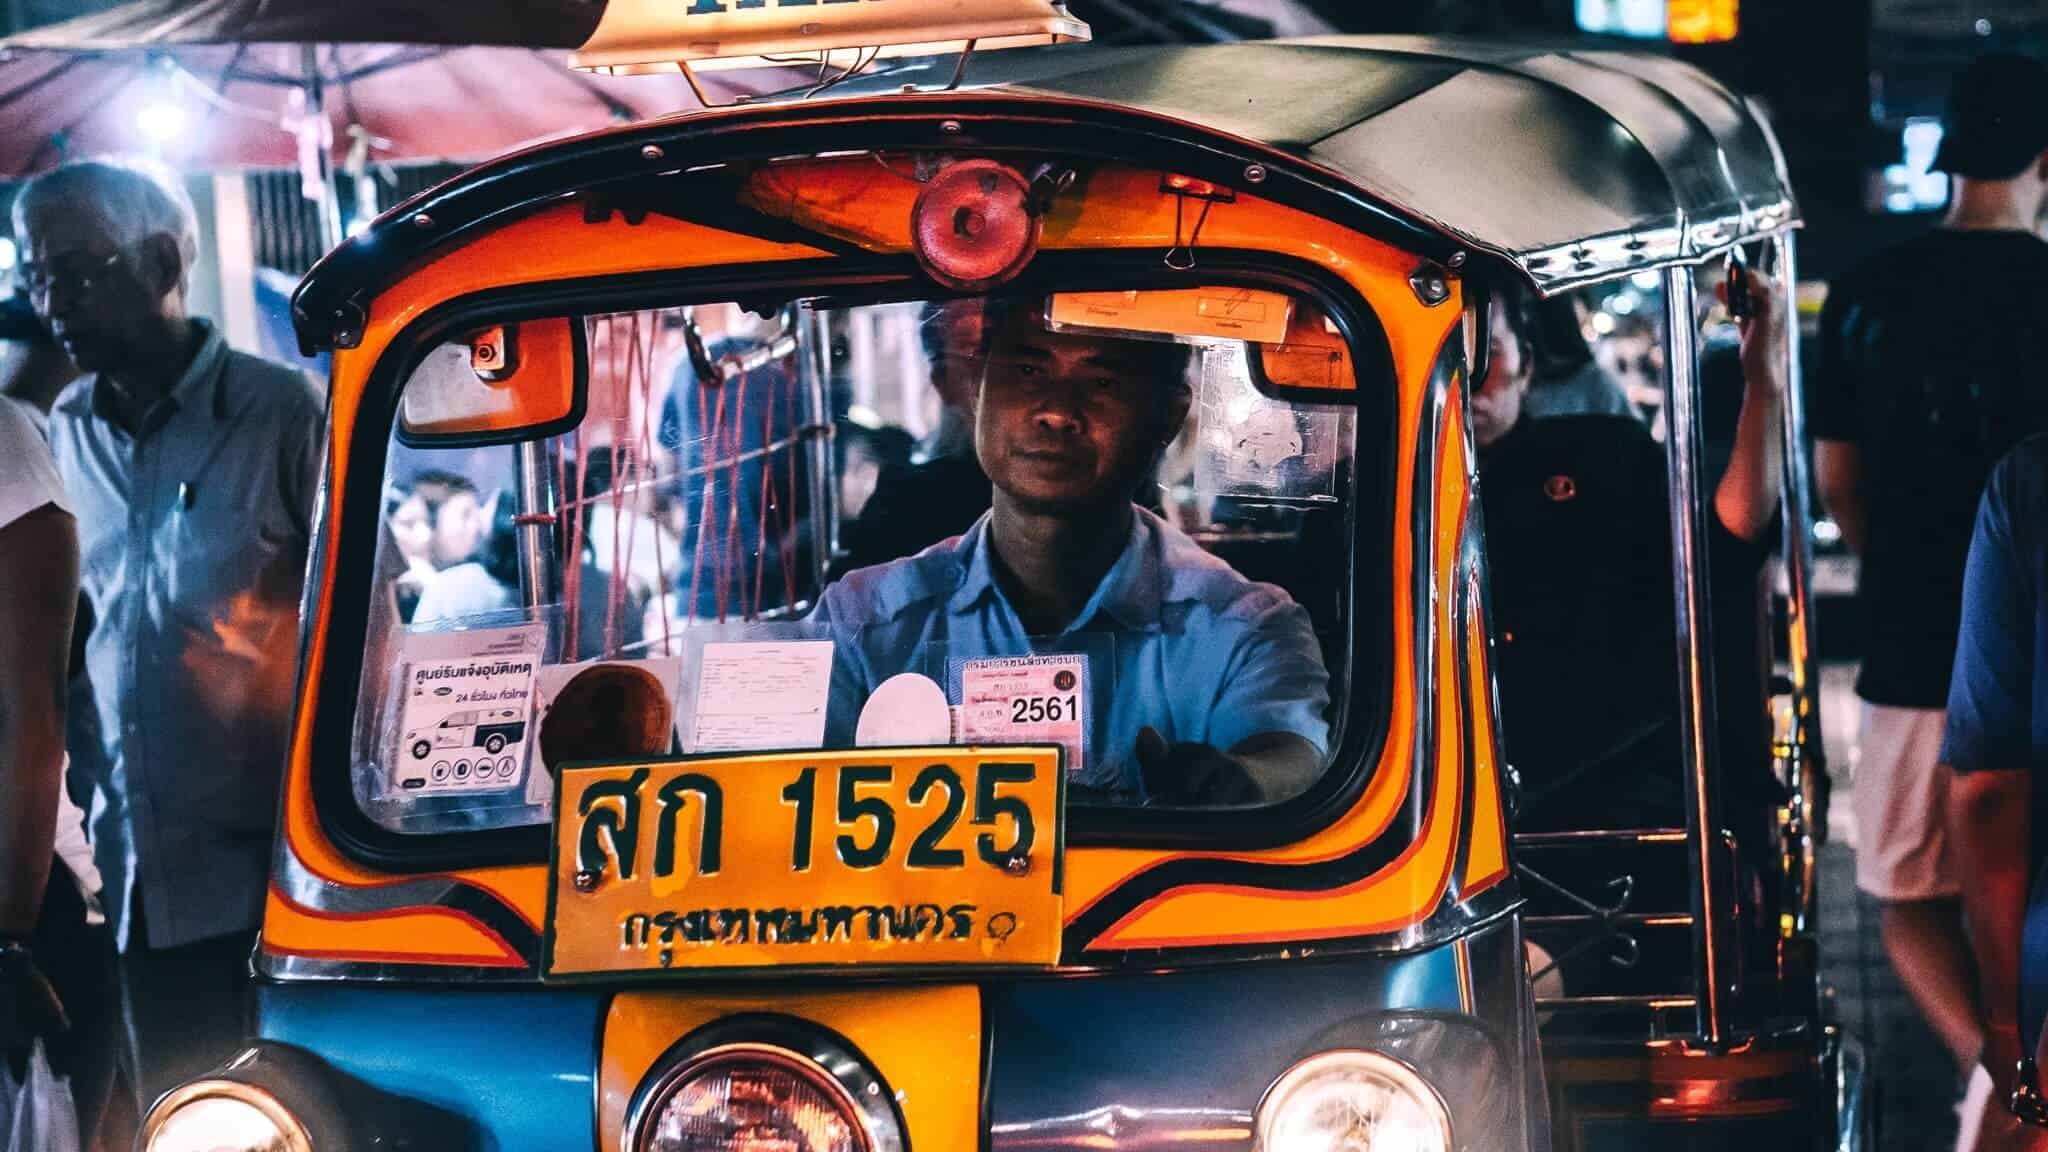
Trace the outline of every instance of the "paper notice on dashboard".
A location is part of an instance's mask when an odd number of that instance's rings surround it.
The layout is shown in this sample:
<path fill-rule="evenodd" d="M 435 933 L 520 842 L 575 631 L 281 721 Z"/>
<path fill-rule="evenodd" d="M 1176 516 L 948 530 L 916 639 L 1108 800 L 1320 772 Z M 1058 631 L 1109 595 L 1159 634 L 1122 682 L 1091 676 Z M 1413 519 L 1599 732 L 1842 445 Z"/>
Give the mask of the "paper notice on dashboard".
<path fill-rule="evenodd" d="M 688 751 L 699 752 L 818 748 L 823 744 L 833 659 L 833 642 L 811 641 L 704 643 L 697 673 L 694 716 Z"/>
<path fill-rule="evenodd" d="M 1066 747 L 1068 773 L 1080 772 L 1084 763 L 1086 658 L 1078 655 L 1048 655 L 1040 656 L 970 660 L 960 664 L 960 739 L 965 743 L 1055 744 Z"/>

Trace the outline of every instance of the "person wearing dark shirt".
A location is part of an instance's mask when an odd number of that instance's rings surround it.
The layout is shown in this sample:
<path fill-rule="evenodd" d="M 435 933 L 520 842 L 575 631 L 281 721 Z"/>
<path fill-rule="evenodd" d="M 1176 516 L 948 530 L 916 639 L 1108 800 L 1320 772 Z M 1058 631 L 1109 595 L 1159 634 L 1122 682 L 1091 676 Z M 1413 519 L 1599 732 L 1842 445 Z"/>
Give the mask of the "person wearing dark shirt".
<path fill-rule="evenodd" d="M 2048 192 L 2048 67 L 2023 57 L 1989 54 L 1970 65 L 1954 86 L 1937 167 L 1952 176 L 1952 200 L 1942 227 L 1879 254 L 1833 286 L 1823 314 L 1809 408 L 1821 497 L 1861 561 L 1858 592 L 1863 658 L 1857 689 L 1864 703 L 1852 802 L 1858 831 L 1857 885 L 1883 903 L 1882 934 L 1892 967 L 1962 1067 L 1969 1067 L 1980 1045 L 1953 851 L 1942 817 L 1949 780 L 1938 759 L 1959 621 L 1972 514 L 1993 464 L 2026 435 L 2048 428 L 2048 245 L 2032 234 Z"/>
<path fill-rule="evenodd" d="M 985 357 L 984 302 L 973 299 L 926 304 L 921 319 L 920 334 L 941 408 L 937 428 L 920 447 L 920 459 L 909 466 L 885 469 L 860 515 L 841 528 L 841 555 L 833 567 L 833 576 L 912 555 L 933 544 L 966 532 L 992 504 L 992 486 L 974 453 L 972 408 Z"/>
<path fill-rule="evenodd" d="M 1480 490 L 1489 558 L 1504 740 L 1523 787 L 1517 827 L 1534 830 L 1679 826 L 1684 820 L 1670 528 L 1664 451 L 1640 421 L 1621 415 L 1580 415 L 1530 421 L 1521 417 L 1521 396 L 1532 374 L 1526 305 L 1511 298 L 1492 310 L 1488 374 L 1472 398 L 1472 427 L 1480 449 Z M 1730 460 L 1715 491 L 1707 545 L 1713 588 L 1751 588 L 1768 549 L 1782 464 L 1775 416 L 1783 397 L 1782 328 L 1773 291 L 1752 274 L 1757 319 L 1745 322 L 1741 355 L 1743 386 Z M 1768 807 L 1755 794 L 1767 773 L 1731 770 L 1730 821 L 1745 832 Z M 1746 656 L 1716 651 L 1722 683 L 1760 657 L 1751 649 Z M 1732 690 L 1721 712 L 1740 715 Z M 1727 764 L 1744 765 L 1740 749 L 1728 749 Z M 1716 635 L 1744 636 L 1737 621 Z"/>
<path fill-rule="evenodd" d="M 2048 439 L 2028 439 L 1993 470 L 1978 512 L 1965 573 L 1961 621 L 1940 760 L 1954 775 L 1948 812 L 1960 891 L 1973 948 L 1985 1039 L 1979 1066 L 2002 1100 L 2009 1098 L 2021 1054 L 2033 1055 L 2048 1011 L 2048 887 L 2038 882 L 2048 861 L 2048 778 L 2048 545 Z M 2022 1132 L 2008 1119 L 1989 1113 L 1978 1147 L 2048 1147 L 2048 1134 Z"/>

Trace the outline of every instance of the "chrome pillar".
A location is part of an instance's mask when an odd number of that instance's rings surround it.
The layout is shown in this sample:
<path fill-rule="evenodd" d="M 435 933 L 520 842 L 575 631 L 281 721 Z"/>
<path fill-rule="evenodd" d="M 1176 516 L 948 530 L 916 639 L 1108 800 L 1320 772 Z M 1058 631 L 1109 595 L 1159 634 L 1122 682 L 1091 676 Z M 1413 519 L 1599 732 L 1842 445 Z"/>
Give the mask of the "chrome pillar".
<path fill-rule="evenodd" d="M 1692 268 L 1675 267 L 1664 270 L 1666 305 L 1666 441 L 1676 617 L 1681 732 L 1685 755 L 1684 787 L 1699 1040 L 1711 1047 L 1724 1042 L 1725 976 L 1734 966 L 1722 930 L 1728 918 L 1713 849 L 1721 826 L 1718 809 L 1718 756 L 1710 614 L 1706 520 L 1710 503 L 1702 491 L 1695 295 Z"/>
<path fill-rule="evenodd" d="M 519 444 L 516 453 L 516 478 L 519 502 L 516 523 L 520 577 L 525 606 L 536 611 L 557 601 L 558 576 L 554 540 L 556 505 L 554 473 L 543 441 L 529 440 Z"/>
<path fill-rule="evenodd" d="M 1794 239 L 1788 232 L 1772 240 L 1776 258 L 1776 277 L 1784 291 L 1784 319 L 1789 360 L 1781 409 L 1783 460 L 1782 516 L 1784 523 L 1783 558 L 1787 576 L 1789 678 L 1792 685 L 1792 728 L 1786 736 L 1786 781 L 1794 810 L 1786 847 L 1794 856 L 1798 889 L 1791 911 L 1796 931 L 1808 930 L 1815 912 L 1814 843 L 1824 829 L 1812 828 L 1818 802 L 1817 774 L 1825 771 L 1819 712 L 1819 687 L 1813 630 L 1811 578 L 1813 573 L 1811 471 L 1804 443 L 1804 408 Z"/>
<path fill-rule="evenodd" d="M 799 336 L 799 363 L 807 410 L 795 425 L 808 455 L 811 491 L 810 510 L 814 586 L 822 589 L 829 566 L 838 545 L 839 522 L 836 489 L 833 479 L 836 475 L 829 389 L 831 372 L 831 330 L 828 316 L 822 309 L 800 308 L 789 330 Z"/>

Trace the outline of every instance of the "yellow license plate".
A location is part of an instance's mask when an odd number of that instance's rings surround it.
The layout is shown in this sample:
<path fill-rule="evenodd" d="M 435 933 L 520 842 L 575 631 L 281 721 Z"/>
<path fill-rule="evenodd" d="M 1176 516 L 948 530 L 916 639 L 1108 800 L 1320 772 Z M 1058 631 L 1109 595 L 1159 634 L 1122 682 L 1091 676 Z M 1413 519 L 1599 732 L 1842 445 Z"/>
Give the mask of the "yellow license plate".
<path fill-rule="evenodd" d="M 1062 917 L 1063 773 L 1058 746 L 752 753 L 618 765 L 565 766 L 557 783 L 544 976 L 566 979 L 628 973 L 864 965 L 1051 965 L 1057 961 Z"/>

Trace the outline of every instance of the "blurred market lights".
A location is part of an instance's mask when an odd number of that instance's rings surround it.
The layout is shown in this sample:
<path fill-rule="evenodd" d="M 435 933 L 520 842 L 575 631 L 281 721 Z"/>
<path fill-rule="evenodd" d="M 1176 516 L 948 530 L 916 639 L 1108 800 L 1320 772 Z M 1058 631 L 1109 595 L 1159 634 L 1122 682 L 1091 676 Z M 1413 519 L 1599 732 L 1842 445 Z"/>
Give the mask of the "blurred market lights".
<path fill-rule="evenodd" d="M 174 99 L 154 98 L 137 110 L 136 125 L 143 137 L 155 146 L 167 145 L 182 136 L 187 123 L 187 113 L 183 105 Z"/>

